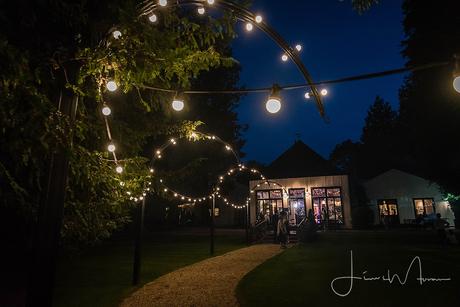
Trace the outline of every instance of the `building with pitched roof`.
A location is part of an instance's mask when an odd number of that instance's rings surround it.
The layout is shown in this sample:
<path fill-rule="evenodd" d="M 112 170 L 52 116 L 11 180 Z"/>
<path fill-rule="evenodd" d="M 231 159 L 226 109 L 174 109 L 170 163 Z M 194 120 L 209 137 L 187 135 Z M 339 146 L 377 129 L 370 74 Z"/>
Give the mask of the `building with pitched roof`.
<path fill-rule="evenodd" d="M 289 223 L 293 226 L 298 225 L 306 218 L 310 209 L 317 223 L 327 228 L 351 228 L 351 213 L 349 181 L 348 175 L 342 173 L 333 165 L 300 140 L 297 140 L 293 145 L 270 164 L 265 171 L 266 180 L 253 180 L 249 182 L 250 196 L 249 220 L 253 226 L 261 222 L 274 223 L 278 215 L 283 211 L 288 214 Z"/>

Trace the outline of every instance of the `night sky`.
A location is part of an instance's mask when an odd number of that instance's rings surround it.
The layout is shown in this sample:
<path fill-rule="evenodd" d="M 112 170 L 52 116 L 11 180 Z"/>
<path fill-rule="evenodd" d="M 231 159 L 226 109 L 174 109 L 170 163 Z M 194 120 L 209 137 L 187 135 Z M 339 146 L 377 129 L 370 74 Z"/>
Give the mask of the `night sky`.
<path fill-rule="evenodd" d="M 254 0 L 251 10 L 259 14 L 291 44 L 301 43 L 303 47 L 301 58 L 316 82 L 324 80 L 403 67 L 405 61 L 400 54 L 403 36 L 401 0 L 386 0 L 362 15 L 352 10 L 350 1 L 328 0 L 296 0 L 268 1 Z M 247 142 L 243 150 L 247 153 L 246 159 L 269 163 L 291 145 L 296 138 L 296 133 L 300 133 L 302 140 L 319 153 L 327 158 L 335 145 L 347 139 L 358 140 L 360 136 L 367 110 L 378 94 L 397 108 L 398 102 L 398 92 L 403 80 L 403 74 L 381 78 L 327 86 L 329 94 L 324 101 L 327 114 L 330 119 L 330 124 L 325 123 L 318 114 L 313 98 L 307 101 L 303 97 L 305 90 L 282 91 L 282 110 L 276 114 L 269 114 L 265 109 L 266 94 L 250 94 L 244 97 L 238 110 L 240 122 L 250 125 L 244 136 Z M 234 57 L 242 64 L 241 84 L 247 87 L 266 87 L 276 83 L 282 85 L 305 82 L 294 63 L 281 61 L 282 50 L 264 33 L 256 29 L 249 33 L 243 30 L 245 25 L 241 23 L 239 38 L 233 43 Z"/>

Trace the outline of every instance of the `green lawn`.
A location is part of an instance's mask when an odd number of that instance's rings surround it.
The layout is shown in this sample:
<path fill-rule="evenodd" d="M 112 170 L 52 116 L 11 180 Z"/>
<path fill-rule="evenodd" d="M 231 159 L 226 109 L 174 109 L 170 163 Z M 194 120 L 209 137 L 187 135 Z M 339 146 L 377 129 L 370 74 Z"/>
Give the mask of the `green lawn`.
<path fill-rule="evenodd" d="M 63 258 L 59 263 L 57 277 L 57 283 L 55 293 L 55 306 L 117 306 L 120 300 L 136 289 L 131 286 L 133 245 L 133 241 L 126 238 L 110 240 L 99 246 L 91 248 L 77 256 Z M 189 230 L 171 234 L 146 234 L 142 253 L 141 284 L 145 283 L 176 269 L 199 261 L 209 257 L 209 238 L 206 231 Z M 215 255 L 221 254 L 244 246 L 244 232 L 222 232 L 217 230 L 215 242 Z"/>
<path fill-rule="evenodd" d="M 373 232 L 331 232 L 321 234 L 319 241 L 307 245 L 294 247 L 258 267 L 244 278 L 238 286 L 237 293 L 240 303 L 244 306 L 414 306 L 460 306 L 460 247 L 442 248 L 437 244 L 435 234 L 430 232 L 398 232 Z M 402 287 L 396 280 L 391 286 L 388 282 L 355 280 L 352 291 L 347 297 L 338 297 L 332 290 L 330 284 L 335 277 L 350 275 L 350 249 L 353 253 L 355 276 L 362 276 L 363 271 L 367 271 L 367 278 L 385 274 L 389 268 L 392 274 L 397 273 L 403 278 L 412 259 L 417 255 L 421 258 L 424 277 L 452 277 L 452 282 L 425 283 L 422 287 L 415 280 L 418 276 L 418 266 L 411 271 L 407 284 Z M 350 281 L 342 280 L 336 284 L 337 291 L 344 294 L 349 287 Z"/>

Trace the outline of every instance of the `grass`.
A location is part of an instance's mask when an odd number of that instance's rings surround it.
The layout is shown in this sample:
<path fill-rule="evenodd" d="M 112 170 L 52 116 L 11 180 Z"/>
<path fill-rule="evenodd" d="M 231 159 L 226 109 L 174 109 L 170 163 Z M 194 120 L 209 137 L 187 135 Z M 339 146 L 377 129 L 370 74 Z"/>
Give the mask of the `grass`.
<path fill-rule="evenodd" d="M 55 291 L 55 306 L 117 306 L 119 302 L 137 288 L 131 285 L 132 271 L 133 241 L 128 238 L 119 238 L 106 242 L 101 245 L 87 250 L 80 255 L 69 258 L 63 258 L 59 263 L 57 275 L 57 283 Z M 184 266 L 200 261 L 209 257 L 209 237 L 207 231 L 201 231 L 191 230 L 191 232 L 183 232 L 155 234 L 148 234 L 144 236 L 142 255 L 141 280 L 141 285 L 151 281 L 160 276 Z M 223 233 L 217 230 L 215 242 L 215 256 L 244 246 L 244 233 Z"/>
<path fill-rule="evenodd" d="M 390 231 L 392 232 L 336 232 L 322 233 L 318 241 L 307 245 L 294 247 L 261 265 L 242 279 L 237 288 L 237 295 L 242 306 L 396 306 L 460 306 L 460 247 L 441 248 L 437 243 L 435 233 L 429 232 Z M 362 276 L 362 271 L 367 271 L 367 277 L 380 276 L 390 269 L 392 274 L 397 273 L 403 278 L 411 260 L 416 256 L 421 257 L 424 277 L 452 277 L 450 282 L 426 283 L 421 287 L 417 282 L 418 270 L 412 270 L 406 285 L 402 286 L 395 282 L 391 285 L 387 282 L 355 280 L 352 291 L 347 297 L 339 297 L 333 293 L 330 284 L 335 277 L 350 275 L 350 249 L 353 253 L 355 276 Z M 349 287 L 349 282 L 341 281 L 336 284 L 337 291 L 344 293 Z"/>

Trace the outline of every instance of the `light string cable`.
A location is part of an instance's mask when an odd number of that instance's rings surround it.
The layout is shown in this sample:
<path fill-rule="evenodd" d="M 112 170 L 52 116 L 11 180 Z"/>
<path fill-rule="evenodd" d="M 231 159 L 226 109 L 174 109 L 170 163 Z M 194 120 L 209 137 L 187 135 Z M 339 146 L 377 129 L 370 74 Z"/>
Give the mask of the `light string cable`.
<path fill-rule="evenodd" d="M 246 31 L 251 32 L 256 27 L 270 37 L 283 51 L 282 58 L 283 62 L 287 62 L 289 58 L 298 68 L 311 90 L 311 94 L 315 100 L 318 111 L 323 119 L 327 120 L 322 100 L 322 96 L 314 84 L 313 79 L 300 58 L 300 52 L 303 47 L 299 44 L 292 48 L 281 35 L 265 21 L 261 15 L 257 15 L 247 9 L 243 6 L 234 2 L 225 0 L 177 0 L 170 3 L 166 0 L 155 1 L 147 0 L 140 5 L 140 11 L 139 18 L 144 18 L 147 16 L 149 20 L 156 22 L 158 19 L 156 12 L 163 9 L 167 6 L 172 7 L 186 5 L 193 5 L 199 8 L 198 14 L 204 14 L 204 10 L 199 11 L 205 7 L 214 7 L 219 8 L 224 11 L 229 12 L 238 20 L 246 23 Z"/>
<path fill-rule="evenodd" d="M 241 209 L 245 207 L 245 205 L 239 205 L 234 202 L 228 200 L 228 198 L 221 194 L 222 188 L 221 183 L 223 183 L 226 178 L 235 174 L 238 172 L 249 171 L 260 176 L 261 180 L 266 178 L 257 170 L 253 168 L 249 168 L 240 162 L 237 152 L 227 143 L 220 138 L 214 135 L 210 135 L 197 131 L 193 131 L 187 137 L 172 138 L 157 149 L 150 163 L 150 173 L 155 174 L 154 163 L 164 157 L 166 149 L 177 144 L 178 139 L 186 139 L 194 141 L 206 140 L 215 141 L 223 145 L 226 151 L 231 152 L 238 166 L 228 168 L 228 171 L 217 177 L 216 182 L 213 186 L 212 191 L 206 195 L 199 196 L 199 197 L 187 195 L 169 187 L 163 178 L 159 178 L 159 183 L 161 187 L 160 192 L 169 193 L 172 197 L 186 201 L 194 204 L 203 202 L 207 199 L 212 199 L 213 195 L 222 199 L 225 204 L 237 209 Z"/>
<path fill-rule="evenodd" d="M 176 0 L 172 5 L 187 4 L 191 4 L 198 5 L 200 9 L 204 4 L 211 5 L 216 4 L 221 7 L 234 13 L 238 19 L 247 22 L 246 27 L 247 31 L 252 31 L 253 25 L 261 29 L 280 45 L 285 52 L 282 58 L 284 62 L 290 57 L 301 71 L 306 79 L 306 83 L 281 86 L 276 87 L 281 90 L 293 90 L 303 88 L 310 88 L 311 92 L 305 93 L 305 98 L 309 99 L 311 94 L 316 99 L 321 115 L 325 115 L 322 109 L 322 103 L 316 87 L 318 85 L 334 84 L 375 78 L 412 71 L 425 70 L 450 64 L 449 62 L 430 63 L 425 65 L 414 66 L 366 74 L 347 77 L 333 80 L 328 80 L 314 83 L 300 60 L 299 53 L 302 49 L 301 45 L 296 45 L 295 49 L 286 44 L 283 38 L 265 23 L 260 15 L 255 15 L 246 9 L 236 4 L 229 1 L 195 0 L 180 1 Z M 103 83 L 108 90 L 112 92 L 117 90 L 118 86 L 114 80 L 109 79 L 99 82 L 100 97 L 102 97 L 102 113 L 107 136 L 109 142 L 107 149 L 111 154 L 115 165 L 115 169 L 118 174 L 123 173 L 124 169 L 121 163 L 128 160 L 119 160 L 116 153 L 116 144 L 113 139 L 108 118 L 111 115 L 112 111 L 103 96 L 101 89 Z M 238 94 L 262 92 L 272 92 L 275 86 L 269 87 L 235 90 L 187 90 L 182 93 L 188 94 Z M 156 22 L 159 18 L 153 13 L 157 7 L 163 7 L 168 5 L 168 0 L 160 0 L 157 5 L 150 1 L 145 1 L 139 16 L 148 16 L 149 22 Z M 135 85 L 145 89 L 173 93 L 177 93 L 177 90 L 167 89 L 145 85 Z M 113 27 L 109 32 L 114 39 L 121 39 L 122 32 Z M 145 196 L 146 191 L 150 191 L 151 182 L 150 181 L 141 196 L 136 197 L 132 196 L 133 200 L 138 200 Z M 237 164 L 240 160 L 231 146 L 219 139 L 236 157 Z M 198 198 L 187 197 L 184 195 L 177 193 L 181 198 L 194 200 Z M 320 94 L 323 96 L 327 95 L 327 89 L 323 89 Z M 167 147 L 160 147 L 160 152 L 172 144 L 170 143 L 163 145 Z M 215 136 L 205 136 L 207 137 L 216 138 Z M 183 109 L 183 101 L 182 107 L 177 109 Z M 132 193 L 127 191 L 128 195 Z"/>

